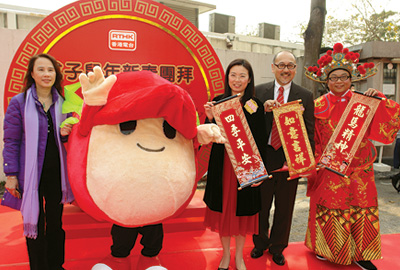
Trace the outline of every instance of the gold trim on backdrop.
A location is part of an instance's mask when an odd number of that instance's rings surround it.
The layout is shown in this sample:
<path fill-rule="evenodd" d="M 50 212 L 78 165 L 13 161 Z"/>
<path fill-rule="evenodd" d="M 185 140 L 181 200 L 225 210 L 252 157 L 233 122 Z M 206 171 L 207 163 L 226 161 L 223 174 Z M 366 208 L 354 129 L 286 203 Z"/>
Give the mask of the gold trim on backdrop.
<path fill-rule="evenodd" d="M 127 19 L 139 21 L 156 27 L 164 31 L 173 37 L 186 48 L 186 49 L 195 61 L 197 64 L 203 77 L 207 90 L 208 99 L 210 99 L 211 94 L 209 84 L 204 69 L 201 64 L 199 60 L 193 52 L 185 42 L 180 39 L 177 35 L 170 30 L 164 27 L 157 23 L 153 22 L 149 20 L 134 16 L 126 15 L 104 15 L 106 16 L 101 16 L 84 21 L 74 25 L 66 30 L 60 34 L 45 48 L 44 53 L 48 53 L 55 44 L 59 41 L 65 36 L 71 32 L 81 27 L 91 23 L 97 21 L 108 19 Z"/>

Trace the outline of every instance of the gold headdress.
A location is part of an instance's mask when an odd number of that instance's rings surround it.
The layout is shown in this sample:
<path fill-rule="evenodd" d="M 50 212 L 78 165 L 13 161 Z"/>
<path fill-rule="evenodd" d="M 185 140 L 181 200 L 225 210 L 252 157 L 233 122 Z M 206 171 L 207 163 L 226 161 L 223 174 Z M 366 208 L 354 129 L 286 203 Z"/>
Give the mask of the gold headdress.
<path fill-rule="evenodd" d="M 317 82 L 326 83 L 330 72 L 336 69 L 342 69 L 346 70 L 351 74 L 353 82 L 362 80 L 372 76 L 377 73 L 377 69 L 374 63 L 369 63 L 359 64 L 359 53 L 350 52 L 348 48 L 343 48 L 343 45 L 341 43 L 337 43 L 333 46 L 333 50 L 328 50 L 317 62 L 319 66 L 310 66 L 306 69 L 305 73 L 306 77 L 312 80 Z"/>

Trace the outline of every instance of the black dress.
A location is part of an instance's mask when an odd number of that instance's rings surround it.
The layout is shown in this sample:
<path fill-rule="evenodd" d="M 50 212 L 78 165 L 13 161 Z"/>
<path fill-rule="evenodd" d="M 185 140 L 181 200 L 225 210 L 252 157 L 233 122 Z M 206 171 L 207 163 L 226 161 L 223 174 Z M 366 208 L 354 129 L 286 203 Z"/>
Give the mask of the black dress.
<path fill-rule="evenodd" d="M 61 184 L 61 178 L 60 159 L 57 144 L 54 124 L 49 109 L 46 114 L 48 122 L 48 133 L 44 161 L 39 186 L 39 207 L 38 234 L 36 239 L 26 238 L 31 269 L 43 270 L 44 269 L 61 269 L 64 262 L 65 246 L 65 232 L 62 228 L 62 222 L 63 204 L 61 204 L 62 195 Z"/>
<path fill-rule="evenodd" d="M 239 185 L 228 155 L 223 144 L 214 143 L 211 151 L 207 177 L 207 181 L 204 200 L 207 205 L 204 224 L 214 231 L 218 231 L 222 236 L 245 235 L 251 233 L 258 233 L 258 213 L 261 208 L 261 200 L 259 187 L 247 187 L 239 191 L 238 190 Z M 246 109 L 243 109 L 245 115 L 251 131 L 264 162 L 265 164 L 265 150 L 267 143 L 263 104 L 255 98 L 252 99 L 256 101 L 258 108 L 256 112 L 252 114 L 248 113 Z M 222 96 L 218 96 L 213 100 L 219 100 Z"/>

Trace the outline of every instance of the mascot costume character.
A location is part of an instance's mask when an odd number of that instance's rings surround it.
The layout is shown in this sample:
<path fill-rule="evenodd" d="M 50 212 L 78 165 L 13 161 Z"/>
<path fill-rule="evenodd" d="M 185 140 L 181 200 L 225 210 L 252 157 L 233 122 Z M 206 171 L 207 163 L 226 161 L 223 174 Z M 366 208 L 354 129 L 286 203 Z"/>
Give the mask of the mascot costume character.
<path fill-rule="evenodd" d="M 95 265 L 92 269 L 113 269 L 120 270 L 131 269 L 129 255 L 135 243 L 138 233 L 142 235 L 141 243 L 143 247 L 137 269 L 143 269 L 160 264 L 157 256 L 162 247 L 163 235 L 162 221 L 180 213 L 189 203 L 197 186 L 196 175 L 196 151 L 200 145 L 212 142 L 225 143 L 218 126 L 209 124 L 197 126 L 195 106 L 190 96 L 186 91 L 155 74 L 145 71 L 123 73 L 109 76 L 105 79 L 100 67 L 95 67 L 92 73 L 80 75 L 80 79 L 84 101 L 80 122 L 75 125 L 69 138 L 68 165 L 72 188 L 78 205 L 87 213 L 99 220 L 105 220 L 113 223 L 111 232 L 113 243 L 110 254 L 102 262 Z"/>

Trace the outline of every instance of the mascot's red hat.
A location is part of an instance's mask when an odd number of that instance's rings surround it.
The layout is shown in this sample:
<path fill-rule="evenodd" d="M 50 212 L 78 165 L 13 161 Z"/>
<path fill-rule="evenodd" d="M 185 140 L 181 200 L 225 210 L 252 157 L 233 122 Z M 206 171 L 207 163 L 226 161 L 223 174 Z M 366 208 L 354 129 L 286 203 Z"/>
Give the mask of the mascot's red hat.
<path fill-rule="evenodd" d="M 137 72 L 133 72 L 116 74 L 117 80 L 110 91 L 107 102 L 91 119 L 89 126 L 85 123 L 86 127 L 84 129 L 88 131 L 94 126 L 99 125 L 113 125 L 128 121 L 150 118 L 163 118 L 187 139 L 193 139 L 196 135 L 197 131 L 196 126 L 196 110 L 193 102 L 188 92 L 157 75 L 148 71 L 141 71 Z"/>

